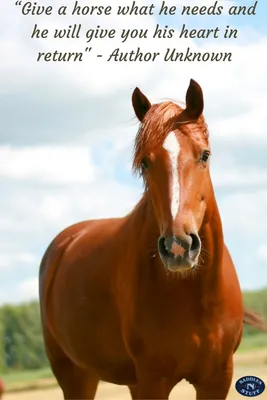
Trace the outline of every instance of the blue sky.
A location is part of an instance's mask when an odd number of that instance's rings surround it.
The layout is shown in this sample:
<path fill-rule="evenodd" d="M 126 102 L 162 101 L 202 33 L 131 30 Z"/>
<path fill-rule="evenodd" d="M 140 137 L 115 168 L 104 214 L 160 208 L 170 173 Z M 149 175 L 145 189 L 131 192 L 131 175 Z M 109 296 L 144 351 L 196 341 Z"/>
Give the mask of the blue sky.
<path fill-rule="evenodd" d="M 259 0 L 256 17 L 204 16 L 159 18 L 155 17 L 97 19 L 88 17 L 81 22 L 92 27 L 98 24 L 116 27 L 118 33 L 123 28 L 148 28 L 152 33 L 157 23 L 179 29 L 184 22 L 190 28 L 211 28 L 228 24 L 239 29 L 239 39 L 227 41 L 205 40 L 131 41 L 121 46 L 120 40 L 92 42 L 107 56 L 116 46 L 128 51 L 140 46 L 147 51 L 165 51 L 166 47 L 176 47 L 179 52 L 189 47 L 200 52 L 205 46 L 205 51 L 233 51 L 233 60 L 230 64 L 196 63 L 110 63 L 91 57 L 80 64 L 62 63 L 35 63 L 36 51 L 51 51 L 55 46 L 54 40 L 34 41 L 29 39 L 35 18 L 21 16 L 18 9 L 7 0 L 2 0 L 0 17 L 0 52 L 4 55 L 0 67 L 0 177 L 2 192 L 0 200 L 0 303 L 22 301 L 37 297 L 37 279 L 40 260 L 48 244 L 58 232 L 70 224 L 84 219 L 123 215 L 134 207 L 142 192 L 142 182 L 131 175 L 132 145 L 138 126 L 131 105 L 132 90 L 138 85 L 153 103 L 169 97 L 183 102 L 190 77 L 196 79 L 203 88 L 205 100 L 205 116 L 210 130 L 212 151 L 211 171 L 224 228 L 225 238 L 235 262 L 242 288 L 253 289 L 267 286 L 267 226 L 266 222 L 267 196 L 267 123 L 266 119 L 267 99 L 266 69 L 267 65 L 267 3 Z M 68 25 L 74 21 L 69 18 L 61 19 L 55 15 L 50 18 L 38 17 L 38 24 L 51 30 L 55 27 Z M 62 51 L 70 51 L 84 48 L 84 41 L 63 41 L 56 45 Z M 187 1 L 192 4 L 211 5 L 214 1 Z M 252 1 L 230 3 L 252 5 Z M 54 5 L 59 5 L 61 1 L 55 0 Z M 115 0 L 113 7 L 121 3 Z"/>

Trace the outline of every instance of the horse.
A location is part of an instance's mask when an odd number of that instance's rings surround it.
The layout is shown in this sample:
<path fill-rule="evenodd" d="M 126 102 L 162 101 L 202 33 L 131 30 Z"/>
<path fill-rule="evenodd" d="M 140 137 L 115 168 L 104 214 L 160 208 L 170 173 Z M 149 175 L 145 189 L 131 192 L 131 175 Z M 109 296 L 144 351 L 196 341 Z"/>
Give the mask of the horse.
<path fill-rule="evenodd" d="M 210 175 L 210 156 L 209 131 L 203 115 L 204 103 L 202 87 L 192 78 L 187 90 L 185 108 L 171 101 L 152 105 L 138 87 L 132 93 L 132 104 L 140 125 L 134 144 L 133 171 L 144 178 L 144 193 L 135 208 L 124 217 L 82 221 L 66 228 L 53 239 L 42 258 L 39 274 L 39 292 L 42 327 L 46 351 L 53 372 L 66 399 L 94 399 L 100 380 L 128 387 L 132 399 L 167 399 L 174 386 L 184 379 L 194 386 L 197 399 L 225 399 L 231 384 L 233 372 L 233 356 L 241 341 L 244 321 L 265 330 L 264 322 L 252 311 L 245 311 L 237 274 L 229 252 L 224 242 L 222 223 Z"/>

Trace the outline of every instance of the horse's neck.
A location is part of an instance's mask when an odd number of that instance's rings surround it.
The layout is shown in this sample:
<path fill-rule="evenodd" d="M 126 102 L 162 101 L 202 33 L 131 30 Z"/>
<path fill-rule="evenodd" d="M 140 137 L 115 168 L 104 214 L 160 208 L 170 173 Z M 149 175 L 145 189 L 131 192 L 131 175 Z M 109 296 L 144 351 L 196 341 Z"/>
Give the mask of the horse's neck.
<path fill-rule="evenodd" d="M 219 290 L 219 287 L 222 281 L 223 256 L 224 252 L 224 241 L 222 225 L 220 216 L 217 204 L 214 197 L 213 204 L 206 224 L 204 224 L 199 233 L 202 241 L 202 247 L 200 265 L 200 269 L 203 265 L 203 280 L 206 285 L 210 285 L 215 289 Z"/>
<path fill-rule="evenodd" d="M 157 250 L 157 243 L 160 233 L 159 229 L 150 198 L 148 192 L 145 192 L 142 198 L 137 205 L 133 211 L 131 216 L 134 224 L 136 228 L 135 230 L 141 243 L 140 244 L 148 248 Z"/>

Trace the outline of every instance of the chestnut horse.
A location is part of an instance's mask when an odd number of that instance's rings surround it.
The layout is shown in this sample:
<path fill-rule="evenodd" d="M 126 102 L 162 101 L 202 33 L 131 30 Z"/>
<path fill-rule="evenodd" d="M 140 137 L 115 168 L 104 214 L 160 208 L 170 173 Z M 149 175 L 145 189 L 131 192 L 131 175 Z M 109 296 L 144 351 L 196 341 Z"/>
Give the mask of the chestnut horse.
<path fill-rule="evenodd" d="M 242 296 L 235 268 L 224 242 L 222 226 L 209 171 L 210 148 L 208 131 L 202 114 L 204 101 L 201 87 L 192 79 L 187 91 L 185 110 L 171 101 L 153 105 L 137 87 L 133 92 L 132 101 L 135 113 L 141 123 L 135 142 L 133 169 L 142 175 L 145 183 L 145 191 L 142 198 L 133 211 L 123 218 L 84 221 L 67 228 L 56 237 L 48 248 L 42 260 L 39 281 L 41 316 L 46 350 L 53 372 L 64 394 L 64 399 L 94 399 L 99 380 L 128 386 L 133 399 L 167 399 L 173 387 L 184 378 L 195 387 L 197 399 L 225 399 L 231 383 L 233 371 L 233 355 L 241 342 L 243 318 L 248 323 L 261 326 L 261 321 L 253 312 L 244 314 Z"/>

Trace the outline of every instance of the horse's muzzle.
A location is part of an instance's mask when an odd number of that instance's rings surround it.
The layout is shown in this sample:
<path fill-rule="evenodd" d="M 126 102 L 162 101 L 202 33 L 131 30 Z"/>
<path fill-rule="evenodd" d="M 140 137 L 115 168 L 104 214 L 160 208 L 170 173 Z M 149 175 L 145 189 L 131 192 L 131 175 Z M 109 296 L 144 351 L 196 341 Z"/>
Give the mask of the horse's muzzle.
<path fill-rule="evenodd" d="M 197 263 L 200 252 L 201 246 L 201 242 L 199 236 L 196 234 L 192 234 L 179 237 L 174 235 L 165 237 L 161 236 L 158 241 L 158 250 L 161 258 L 164 264 L 169 270 L 174 271 L 189 269 L 193 268 Z"/>

